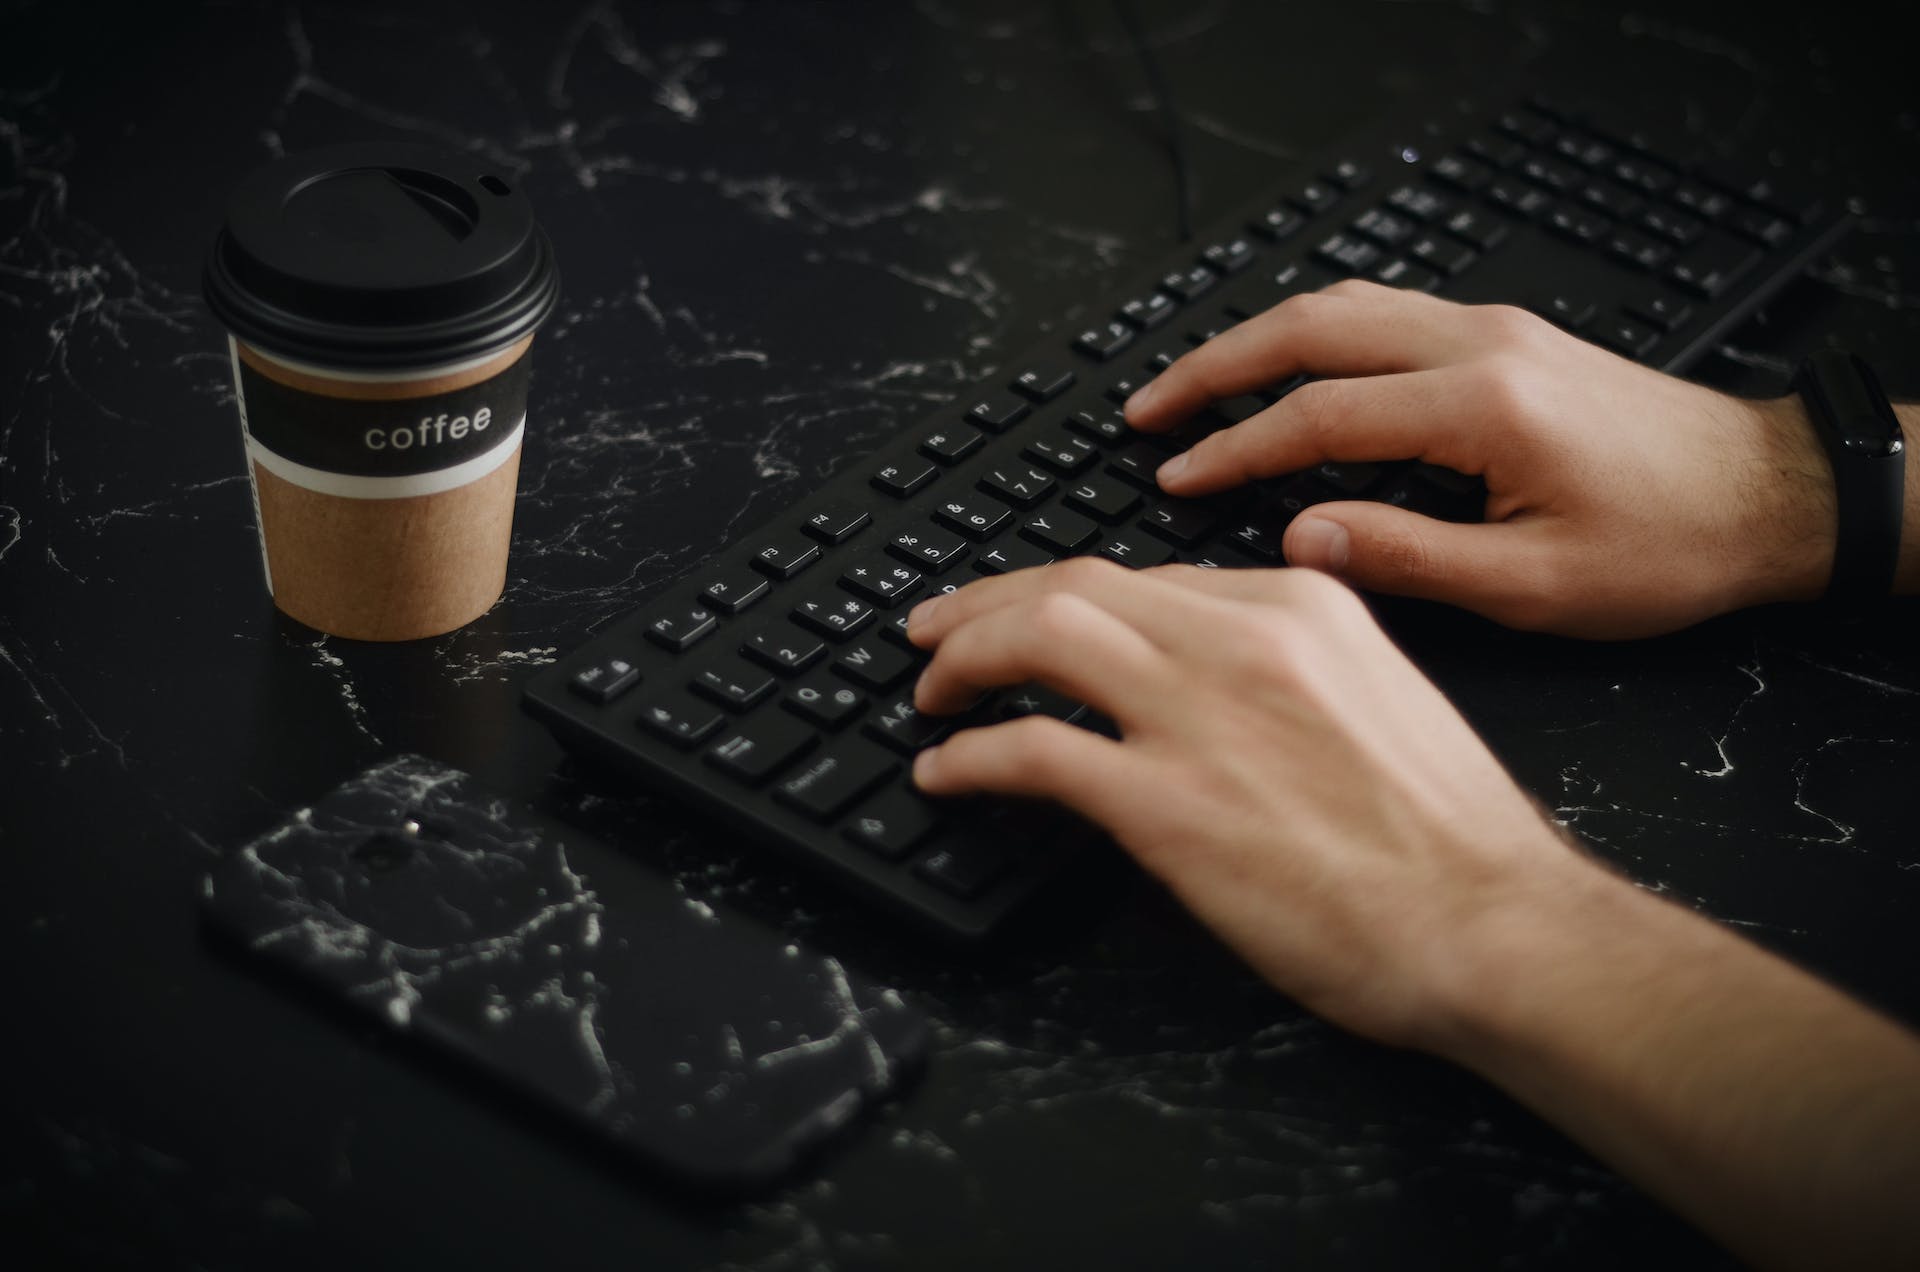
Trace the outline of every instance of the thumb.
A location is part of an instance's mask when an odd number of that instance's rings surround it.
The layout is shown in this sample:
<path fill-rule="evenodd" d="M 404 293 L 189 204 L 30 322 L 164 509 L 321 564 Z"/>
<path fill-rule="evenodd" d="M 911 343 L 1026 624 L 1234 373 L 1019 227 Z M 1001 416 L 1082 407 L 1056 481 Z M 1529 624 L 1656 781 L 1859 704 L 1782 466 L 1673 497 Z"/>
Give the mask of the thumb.
<path fill-rule="evenodd" d="M 1386 504 L 1361 500 L 1319 504 L 1302 512 L 1285 531 L 1282 547 L 1289 564 L 1321 570 L 1362 589 L 1444 602 L 1467 608 L 1512 625 L 1527 626 L 1526 612 L 1542 608 L 1547 584 L 1532 534 L 1513 524 L 1462 524 L 1443 521 Z"/>

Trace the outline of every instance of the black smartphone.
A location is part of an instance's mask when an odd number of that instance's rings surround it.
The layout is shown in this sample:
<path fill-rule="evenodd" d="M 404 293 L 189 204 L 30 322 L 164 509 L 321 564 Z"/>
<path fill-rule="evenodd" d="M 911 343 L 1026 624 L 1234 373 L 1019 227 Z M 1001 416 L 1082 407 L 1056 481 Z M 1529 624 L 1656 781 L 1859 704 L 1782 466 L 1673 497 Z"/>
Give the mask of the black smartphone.
<path fill-rule="evenodd" d="M 205 879 L 204 915 L 243 950 L 461 1060 L 681 1184 L 721 1190 L 756 1189 L 775 1182 L 815 1145 L 903 1083 L 925 1054 L 926 1020 L 898 995 L 742 916 L 723 914 L 677 890 L 671 880 L 604 843 L 482 789 L 469 775 L 417 756 L 399 756 L 368 769 L 225 858 Z"/>

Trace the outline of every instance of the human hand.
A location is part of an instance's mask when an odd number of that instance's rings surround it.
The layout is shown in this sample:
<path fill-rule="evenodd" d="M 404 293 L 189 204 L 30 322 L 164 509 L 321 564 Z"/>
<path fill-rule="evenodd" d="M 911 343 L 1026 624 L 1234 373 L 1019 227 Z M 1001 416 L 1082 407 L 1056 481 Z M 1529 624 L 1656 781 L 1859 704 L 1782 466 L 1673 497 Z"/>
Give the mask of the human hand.
<path fill-rule="evenodd" d="M 1314 571 L 1211 570 L 1175 565 L 1137 572 L 1085 557 L 976 582 L 911 612 L 910 638 L 935 654 L 917 684 L 915 706 L 936 715 L 962 709 L 991 687 L 1037 682 L 1088 704 L 1118 723 L 1119 741 L 1041 715 L 961 732 L 917 757 L 914 780 L 935 796 L 987 791 L 1057 800 L 1100 825 L 1271 982 L 1326 1018 L 1384 1041 L 1420 1045 L 1443 1033 L 1470 963 L 1464 944 L 1515 909 L 1577 893 L 1580 880 L 1609 877 L 1567 847 L 1438 690 L 1392 645 L 1351 590 Z"/>
<path fill-rule="evenodd" d="M 1167 430 L 1206 404 L 1304 373 L 1315 377 L 1265 411 L 1201 441 L 1160 470 L 1161 485 L 1170 495 L 1195 496 L 1326 462 L 1418 459 L 1486 479 L 1485 524 L 1458 526 L 1376 502 L 1344 501 L 1318 505 L 1289 525 L 1282 544 L 1290 563 L 1326 570 L 1364 589 L 1450 601 L 1512 626 L 1601 639 L 1660 634 L 1745 605 L 1818 597 L 1830 570 L 1836 525 L 1828 464 L 1798 400 L 1745 401 L 1639 366 L 1508 306 L 1467 306 L 1366 282 L 1350 281 L 1284 301 L 1182 357 L 1126 404 L 1129 423 L 1146 432 Z"/>

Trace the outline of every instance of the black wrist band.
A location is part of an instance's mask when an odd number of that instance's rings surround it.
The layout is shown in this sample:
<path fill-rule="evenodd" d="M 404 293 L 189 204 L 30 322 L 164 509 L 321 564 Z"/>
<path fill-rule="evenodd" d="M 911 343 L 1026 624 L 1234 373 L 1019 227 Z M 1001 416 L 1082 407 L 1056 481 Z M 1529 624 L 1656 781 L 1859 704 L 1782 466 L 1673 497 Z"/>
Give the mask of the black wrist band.
<path fill-rule="evenodd" d="M 1883 598 L 1890 593 L 1900 548 L 1904 495 L 1904 440 L 1899 423 L 1872 367 L 1856 356 L 1836 349 L 1811 353 L 1796 374 L 1793 387 L 1801 396 L 1828 455 L 1834 478 L 1839 530 L 1827 599 L 1854 602 Z"/>

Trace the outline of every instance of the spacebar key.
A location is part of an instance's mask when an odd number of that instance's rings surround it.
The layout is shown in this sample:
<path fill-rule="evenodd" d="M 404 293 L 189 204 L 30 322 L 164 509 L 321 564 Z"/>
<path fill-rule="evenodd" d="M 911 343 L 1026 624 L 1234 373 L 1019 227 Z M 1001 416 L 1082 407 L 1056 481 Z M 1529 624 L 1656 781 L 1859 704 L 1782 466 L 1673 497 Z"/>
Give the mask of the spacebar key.
<path fill-rule="evenodd" d="M 822 822 L 829 821 L 867 792 L 899 771 L 899 763 L 878 755 L 829 752 L 809 763 L 774 788 L 775 797 L 779 802 Z"/>

